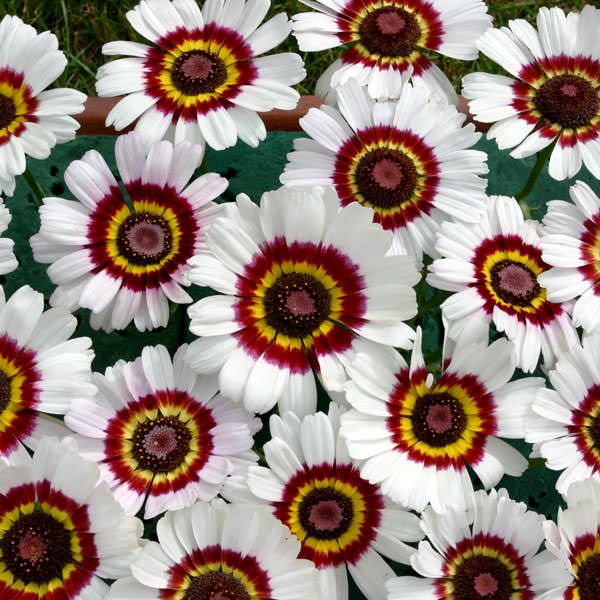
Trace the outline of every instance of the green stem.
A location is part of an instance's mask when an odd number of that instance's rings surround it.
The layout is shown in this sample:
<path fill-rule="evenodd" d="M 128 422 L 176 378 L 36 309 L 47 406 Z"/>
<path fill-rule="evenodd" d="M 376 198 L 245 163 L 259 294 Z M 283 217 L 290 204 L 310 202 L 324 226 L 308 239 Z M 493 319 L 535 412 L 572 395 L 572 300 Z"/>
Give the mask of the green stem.
<path fill-rule="evenodd" d="M 546 463 L 545 459 L 540 457 L 541 458 L 533 458 L 529 459 L 529 465 L 528 463 L 529 468 L 540 468 L 545 467 Z"/>
<path fill-rule="evenodd" d="M 530 218 L 530 209 L 528 205 L 524 200 L 531 193 L 535 186 L 554 148 L 556 141 L 555 141 L 538 153 L 536 162 L 523 188 L 516 194 L 515 198 L 519 203 L 524 213 L 526 218 Z"/>
<path fill-rule="evenodd" d="M 45 196 L 44 190 L 41 187 L 35 177 L 27 166 L 24 172 L 24 176 L 32 192 L 36 198 L 39 204 L 41 205 Z"/>

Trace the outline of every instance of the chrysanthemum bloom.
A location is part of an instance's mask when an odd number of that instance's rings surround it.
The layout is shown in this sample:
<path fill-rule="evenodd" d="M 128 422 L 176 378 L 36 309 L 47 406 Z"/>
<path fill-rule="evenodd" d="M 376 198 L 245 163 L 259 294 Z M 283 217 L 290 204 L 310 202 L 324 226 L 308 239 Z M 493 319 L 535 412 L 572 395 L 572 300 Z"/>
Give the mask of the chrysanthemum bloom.
<path fill-rule="evenodd" d="M 5 467 L 0 472 L 0 597 L 4 600 L 79 600 L 103 598 L 109 588 L 100 578 L 114 579 L 128 574 L 130 564 L 136 554 L 142 529 L 140 520 L 125 515 L 105 484 L 98 484 L 98 470 L 95 465 L 82 459 L 75 451 L 72 443 L 59 443 L 56 439 L 45 438 L 40 443 L 31 461 L 17 467 Z"/>
<path fill-rule="evenodd" d="M 600 9 L 585 5 L 581 13 L 570 13 L 567 17 L 560 8 L 541 8 L 537 16 L 537 31 L 527 22 L 521 19 L 509 21 L 509 26 L 487 31 L 477 42 L 479 49 L 517 79 L 496 74 L 474 73 L 466 75 L 463 80 L 463 94 L 471 100 L 469 108 L 478 121 L 494 123 L 488 133 L 488 138 L 495 139 L 501 149 L 516 147 L 510 154 L 515 158 L 522 158 L 535 153 L 557 140 L 550 158 L 549 173 L 554 178 L 560 180 L 574 176 L 580 169 L 583 162 L 596 177 L 600 177 L 600 57 L 597 50 L 598 45 L 597 32 L 600 27 Z"/>
<path fill-rule="evenodd" d="M 423 536 L 416 516 L 385 499 L 378 486 L 370 483 L 360 475 L 359 467 L 348 456 L 344 441 L 339 434 L 339 409 L 331 402 L 328 416 L 320 412 L 301 419 L 289 411 L 281 417 L 273 415 L 270 420 L 271 440 L 264 445 L 265 458 L 269 468 L 253 466 L 248 469 L 246 488 L 234 479 L 224 488 L 224 495 L 229 500 L 244 502 L 260 501 L 268 503 L 273 513 L 302 543 L 301 557 L 309 559 L 319 568 L 321 597 L 346 599 L 348 595 L 347 569 L 362 592 L 370 600 L 385 598 L 385 580 L 393 575 L 393 571 L 379 554 L 407 564 L 414 549 L 405 543 L 419 541 Z"/>
<path fill-rule="evenodd" d="M 570 584 L 566 583 L 559 587 L 539 597 L 539 600 L 551 600 L 560 598 L 567 600 L 593 600 L 598 597 L 600 572 L 600 481 L 593 479 L 587 479 L 570 486 L 567 492 L 567 509 L 558 509 L 557 525 L 550 521 L 545 522 L 546 547 L 561 560 L 565 570 L 573 579 Z"/>
<path fill-rule="evenodd" d="M 470 502 L 469 511 L 455 510 L 436 512 L 429 506 L 423 513 L 421 524 L 429 540 L 420 542 L 418 552 L 411 557 L 412 567 L 425 578 L 400 577 L 390 580 L 387 585 L 389 600 L 541 600 L 540 593 L 568 582 L 569 577 L 561 568 L 560 563 L 547 550 L 537 553 L 544 536 L 542 527 L 545 517 L 529 510 L 524 503 L 511 500 L 505 489 L 493 490 L 488 494 L 483 491 L 476 492 Z"/>
<path fill-rule="evenodd" d="M 182 362 L 185 345 L 178 350 L 172 362 L 165 346 L 145 347 L 140 358 L 128 363 L 120 361 L 106 371 L 105 375 L 94 374 L 98 392 L 95 400 L 77 400 L 65 417 L 66 424 L 84 437 L 77 437 L 82 456 L 98 462 L 102 478 L 108 482 L 115 496 L 128 514 L 136 514 L 145 502 L 145 518 L 151 518 L 169 509 L 173 510 L 188 506 L 198 499 L 206 501 L 215 497 L 229 473 L 255 463 L 258 457 L 251 451 L 253 434 L 260 428 L 260 421 L 218 393 L 216 377 L 198 377 Z"/>
<path fill-rule="evenodd" d="M 12 239 L 6 238 L 0 238 L 0 275 L 4 275 L 13 271 L 18 267 L 18 262 L 14 253 L 14 243 Z M 0 199 L 0 236 L 2 236 L 6 231 L 11 221 L 12 217 L 7 207 L 4 205 L 3 200 Z"/>
<path fill-rule="evenodd" d="M 576 345 L 559 358 L 554 369 L 548 375 L 554 390 L 539 390 L 532 406 L 535 415 L 528 417 L 526 441 L 539 444 L 540 455 L 546 459 L 546 466 L 551 469 L 563 471 L 557 481 L 556 486 L 559 493 L 566 494 L 569 484 L 592 476 L 600 480 L 600 370 L 598 366 L 600 358 L 600 335 L 595 335 L 584 338 L 583 346 Z"/>
<path fill-rule="evenodd" d="M 214 257 L 200 257 L 192 274 L 194 282 L 212 287 L 223 294 L 202 299 L 189 309 L 191 332 L 202 337 L 190 345 L 186 359 L 197 372 L 220 372 L 220 387 L 225 396 L 244 403 L 249 411 L 265 413 L 279 401 L 279 411 L 292 410 L 298 414 L 313 413 L 316 408 L 316 386 L 312 369 L 317 369 L 326 388 L 340 392 L 346 379 L 345 365 L 358 347 L 367 349 L 380 345 L 409 347 L 413 332 L 403 321 L 415 315 L 417 308 L 413 287 L 419 279 L 412 256 L 385 256 L 391 245 L 391 234 L 372 222 L 373 211 L 354 203 L 339 210 L 338 199 L 332 189 L 315 188 L 308 191 L 280 190 L 263 194 L 260 207 L 241 195 L 226 217 L 217 219 L 207 234 L 207 247 Z"/>
<path fill-rule="evenodd" d="M 168 325 L 169 302 L 188 303 L 192 299 L 181 286 L 189 284 L 187 260 L 203 246 L 205 230 L 220 209 L 211 201 L 227 188 L 227 180 L 208 172 L 187 185 L 202 157 L 202 148 L 185 141 L 174 146 L 168 141 L 158 142 L 146 153 L 140 135 L 134 132 L 117 139 L 115 147 L 117 165 L 129 198 L 124 195 L 103 157 L 94 150 L 88 151 L 81 159 L 71 163 L 65 173 L 65 182 L 78 201 L 46 197 L 40 210 L 41 228 L 30 240 L 37 262 L 50 263 L 47 274 L 57 286 L 49 301 L 53 305 L 63 304 L 71 308 L 85 307 L 92 311 L 90 321 L 93 328 L 106 330 L 123 329 L 133 320 L 138 330 L 142 331 Z"/>
<path fill-rule="evenodd" d="M 374 220 L 394 234 L 393 253 L 414 255 L 420 261 L 423 250 L 430 255 L 434 253 L 435 233 L 442 221 L 452 217 L 462 221 L 477 222 L 486 205 L 486 181 L 478 176 L 488 173 L 486 153 L 470 149 L 480 137 L 472 124 L 462 127 L 465 117 L 453 107 L 428 99 L 426 92 L 409 84 L 403 86 L 398 101 L 375 103 L 354 79 L 337 88 L 339 112 L 327 106 L 312 110 L 300 120 L 300 125 L 313 139 L 298 138 L 294 142 L 295 151 L 288 155 L 289 162 L 281 178 L 282 183 L 291 186 L 334 185 L 342 206 L 355 201 L 374 210 Z"/>
<path fill-rule="evenodd" d="M 35 449 L 40 439 L 45 435 L 60 437 L 69 432 L 60 421 L 43 413 L 64 414 L 76 399 L 93 397 L 96 388 L 91 382 L 91 363 L 93 356 L 90 339 L 86 337 L 69 339 L 77 327 L 77 319 L 61 306 L 44 312 L 44 296 L 27 286 L 19 288 L 7 301 L 0 287 L 0 461 L 16 464 L 27 462 L 29 455 L 24 446 Z"/>
<path fill-rule="evenodd" d="M 575 326 L 582 326 L 586 333 L 592 333 L 600 331 L 600 227 L 600 199 L 586 183 L 579 181 L 569 189 L 574 204 L 559 200 L 554 200 L 547 203 L 548 211 L 543 220 L 544 230 L 540 242 L 543 260 L 552 267 L 538 277 L 538 282 L 546 288 L 548 299 L 553 302 L 562 302 L 577 299 L 573 308 L 573 322 Z"/>
<path fill-rule="evenodd" d="M 457 344 L 450 361 L 446 360 L 437 382 L 427 373 L 421 350 L 419 329 L 409 367 L 398 353 L 393 360 L 373 354 L 359 354 L 349 370 L 352 380 L 347 385 L 347 399 L 354 409 L 343 415 L 341 433 L 346 439 L 350 456 L 366 462 L 361 471 L 363 477 L 374 483 L 381 484 L 381 490 L 395 501 L 420 511 L 430 502 L 437 510 L 446 506 L 467 507 L 473 488 L 467 467 L 471 468 L 487 489 L 497 484 L 504 474 L 519 476 L 527 467 L 527 461 L 510 445 L 497 437 L 523 438 L 525 431 L 524 416 L 528 414 L 535 391 L 545 385 L 542 378 L 526 378 L 509 382 L 516 368 L 512 344 L 504 339 L 498 340 L 488 347 L 486 343 Z"/>
<path fill-rule="evenodd" d="M 445 97 L 452 103 L 456 103 L 457 97 L 452 85 L 443 72 L 426 57 L 423 50 L 432 50 L 456 59 L 473 60 L 478 56 L 475 42 L 492 23 L 484 0 L 456 0 L 449 2 L 442 0 L 341 0 L 337 2 L 301 0 L 304 4 L 320 12 L 301 13 L 293 16 L 293 29 L 301 51 L 317 51 L 349 44 L 343 54 L 322 75 L 317 85 L 317 93 L 325 96 L 330 86 L 334 88 L 352 77 L 367 85 L 370 96 L 378 98 L 393 98 L 399 96 L 403 75 L 412 68 L 414 77 L 434 92 Z"/>
<path fill-rule="evenodd" d="M 270 6 L 269 0 L 254 0 L 247 2 L 207 0 L 201 11 L 194 0 L 143 0 L 126 17 L 136 31 L 156 45 L 149 46 L 135 42 L 117 41 L 103 45 L 103 54 L 129 56 L 100 66 L 96 88 L 100 96 L 127 95 L 108 114 L 106 124 L 121 130 L 141 116 L 135 127 L 149 141 L 156 141 L 168 135 L 177 142 L 185 139 L 200 144 L 207 143 L 217 151 L 234 145 L 239 138 L 255 148 L 266 135 L 266 129 L 256 111 L 295 108 L 300 96 L 291 86 L 304 78 L 305 72 L 300 56 L 291 52 L 259 57 L 279 44 L 290 34 L 291 26 L 286 15 L 281 12 L 259 27 Z"/>
<path fill-rule="evenodd" d="M 514 342 L 518 366 L 525 371 L 535 371 L 541 352 L 546 367 L 552 367 L 556 357 L 578 342 L 577 335 L 565 306 L 550 302 L 537 277 L 550 268 L 544 261 L 535 222 L 525 221 L 519 205 L 513 198 L 493 196 L 489 198 L 488 210 L 477 224 L 444 223 L 439 230 L 436 248 L 443 258 L 435 259 L 426 280 L 434 287 L 455 293 L 441 304 L 443 316 L 449 321 L 449 336 L 455 340 L 461 335 L 475 339 L 486 338 L 490 323 Z"/>
<path fill-rule="evenodd" d="M 130 567 L 133 576 L 114 582 L 106 600 L 131 600 L 135 598 L 171 600 L 189 599 L 240 600 L 307 600 L 319 597 L 315 567 L 308 561 L 298 558 L 300 545 L 287 529 L 264 509 L 233 504 L 227 506 L 221 499 L 209 503 L 197 503 L 188 508 L 166 514 L 157 525 L 158 542 L 148 542 Z"/>

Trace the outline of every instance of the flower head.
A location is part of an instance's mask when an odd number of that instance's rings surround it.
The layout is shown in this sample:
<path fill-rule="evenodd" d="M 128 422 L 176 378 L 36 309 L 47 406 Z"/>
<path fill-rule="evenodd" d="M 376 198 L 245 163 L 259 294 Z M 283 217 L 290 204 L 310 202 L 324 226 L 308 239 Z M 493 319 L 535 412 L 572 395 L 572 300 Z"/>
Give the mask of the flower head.
<path fill-rule="evenodd" d="M 574 176 L 580 169 L 583 162 L 596 177 L 600 177 L 600 58 L 597 52 L 597 32 L 600 27 L 600 10 L 588 5 L 579 13 L 564 14 L 563 9 L 542 7 L 537 16 L 537 32 L 528 22 L 521 19 L 509 21 L 508 27 L 488 30 L 477 42 L 479 49 L 506 70 L 513 77 L 480 73 L 467 74 L 463 80 L 463 94 L 471 100 L 469 107 L 476 119 L 483 122 L 494 123 L 488 133 L 488 138 L 495 138 L 500 148 L 515 148 L 510 154 L 515 158 L 522 158 L 533 154 L 557 141 L 550 158 L 549 173 L 554 178 L 560 180 Z"/>
<path fill-rule="evenodd" d="M 217 151 L 234 145 L 238 138 L 255 147 L 266 135 L 265 126 L 255 111 L 267 111 L 274 108 L 291 109 L 296 106 L 300 94 L 290 87 L 302 80 L 305 74 L 301 58 L 292 52 L 259 57 L 282 42 L 291 30 L 286 14 L 281 13 L 260 25 L 270 6 L 269 0 L 254 0 L 247 2 L 208 0 L 201 10 L 194 0 L 143 0 L 126 15 L 135 30 L 155 45 L 121 41 L 104 44 L 103 52 L 108 55 L 122 54 L 130 57 L 110 62 L 98 70 L 97 92 L 101 96 L 127 95 L 109 113 L 106 123 L 120 130 L 141 116 L 135 128 L 151 142 L 168 135 L 176 141 L 187 140 L 196 143 L 207 143 Z"/>
<path fill-rule="evenodd" d="M 109 331 L 125 328 L 133 320 L 139 331 L 167 325 L 169 314 L 168 301 L 187 304 L 192 299 L 181 286 L 189 285 L 187 260 L 202 248 L 206 229 L 219 209 L 212 201 L 227 187 L 227 180 L 210 172 L 187 184 L 201 161 L 202 149 L 185 141 L 174 146 L 166 141 L 156 143 L 147 153 L 139 135 L 133 132 L 117 139 L 115 149 L 117 165 L 129 199 L 124 194 L 102 156 L 94 150 L 88 151 L 81 160 L 74 161 L 65 171 L 65 182 L 78 201 L 46 197 L 40 210 L 41 230 L 30 239 L 37 262 L 51 263 L 47 274 L 58 287 L 49 300 L 52 305 L 64 304 L 72 308 L 85 307 L 92 311 L 91 326 Z"/>
<path fill-rule="evenodd" d="M 145 347 L 140 358 L 130 363 L 119 362 L 112 368 L 107 369 L 105 375 L 94 374 L 99 393 L 95 399 L 75 402 L 65 418 L 66 424 L 83 437 L 79 437 L 82 455 L 98 462 L 102 479 L 107 481 L 128 514 L 136 514 L 145 502 L 145 518 L 150 518 L 167 510 L 188 506 L 198 499 L 207 501 L 215 497 L 229 474 L 256 461 L 257 457 L 252 451 L 252 436 L 260 427 L 261 422 L 219 394 L 215 377 L 198 377 L 184 365 L 182 359 L 186 347 L 182 345 L 172 361 L 164 346 Z"/>
<path fill-rule="evenodd" d="M 280 410 L 292 410 L 304 415 L 316 410 L 316 387 L 312 369 L 318 370 L 326 388 L 340 391 L 346 379 L 345 366 L 357 347 L 376 347 L 380 344 L 408 347 L 414 333 L 403 321 L 416 314 L 415 292 L 411 287 L 419 278 L 411 256 L 385 256 L 391 244 L 391 235 L 372 222 L 373 212 L 355 203 L 342 208 L 332 190 L 317 188 L 307 191 L 280 190 L 264 194 L 259 207 L 241 195 L 226 216 L 215 221 L 207 234 L 207 243 L 211 256 L 198 256 L 192 276 L 195 282 L 213 287 L 224 294 L 202 299 L 190 308 L 191 332 L 202 337 L 190 344 L 187 360 L 197 372 L 220 372 L 220 386 L 225 395 L 244 404 L 248 410 L 262 413 L 268 411 L 279 401 Z"/>
<path fill-rule="evenodd" d="M 59 50 L 56 36 L 48 31 L 38 34 L 34 28 L 25 24 L 19 17 L 6 15 L 0 22 L 0 193 L 13 195 L 15 187 L 15 176 L 24 173 L 26 166 L 26 155 L 39 159 L 46 159 L 55 145 L 72 140 L 79 125 L 70 115 L 83 112 L 86 95 L 73 89 L 61 88 L 43 91 L 61 75 L 67 63 L 64 54 Z"/>

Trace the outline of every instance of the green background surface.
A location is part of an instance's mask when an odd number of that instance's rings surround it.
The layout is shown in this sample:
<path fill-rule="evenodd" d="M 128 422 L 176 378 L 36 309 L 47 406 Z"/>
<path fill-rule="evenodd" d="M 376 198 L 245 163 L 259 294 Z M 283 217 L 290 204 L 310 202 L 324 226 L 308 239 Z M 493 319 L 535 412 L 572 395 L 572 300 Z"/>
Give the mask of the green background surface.
<path fill-rule="evenodd" d="M 286 155 L 291 149 L 293 140 L 300 133 L 272 132 L 258 149 L 252 149 L 240 142 L 236 147 L 221 152 L 207 151 L 206 170 L 221 174 L 229 180 L 229 189 L 222 195 L 221 201 L 232 201 L 238 193 L 245 192 L 255 201 L 259 200 L 261 193 L 279 186 L 278 178 L 286 162 Z M 91 336 L 96 355 L 93 365 L 94 370 L 101 371 L 119 359 L 132 360 L 139 356 L 143 346 L 163 343 L 173 354 L 185 335 L 186 342 L 194 338 L 187 329 L 187 317 L 181 307 L 174 307 L 168 327 L 141 334 L 132 325 L 125 331 L 108 334 L 89 329 L 89 311 L 83 309 L 76 312 L 79 322 L 77 335 Z M 15 251 L 21 267 L 3 278 L 7 296 L 26 283 L 45 294 L 46 300 L 54 288 L 46 274 L 47 265 L 38 264 L 33 259 L 28 238 L 39 230 L 38 204 L 23 177 L 18 177 L 15 197 L 4 200 L 14 217 L 5 236 L 15 239 Z M 88 149 L 95 149 L 102 154 L 117 176 L 114 160 L 114 136 L 80 136 L 71 142 L 57 147 L 47 161 L 29 161 L 31 170 L 48 196 L 72 198 L 64 183 L 63 177 L 65 169 L 71 161 L 80 158 Z M 528 469 L 521 478 L 505 477 L 498 487 L 506 487 L 513 498 L 526 502 L 529 507 L 556 519 L 556 511 L 561 501 L 554 488 L 554 484 L 559 474 L 538 465 Z M 518 162 L 507 154 L 497 150 L 495 143 L 482 139 L 477 147 L 488 152 L 490 169 L 488 194 L 514 195 L 521 189 L 535 161 L 535 156 Z M 599 193 L 597 182 L 584 168 L 573 180 L 562 182 L 553 181 L 544 172 L 528 201 L 534 217 L 541 218 L 545 211 L 545 203 L 552 199 L 568 199 L 568 188 L 577 178 L 586 181 Z M 434 308 L 431 315 L 423 320 L 425 336 L 424 348 L 426 352 L 434 352 L 439 345 L 440 331 L 437 323 L 438 309 Z M 193 286 L 190 291 L 195 299 L 210 294 L 210 290 Z M 259 446 L 269 438 L 266 425 L 256 438 Z M 528 444 L 518 441 L 513 444 L 527 455 L 530 449 Z M 399 574 L 410 572 L 401 565 L 395 565 Z M 353 587 L 351 597 L 357 599 L 363 596 Z M 427 300 L 431 297 L 431 290 L 425 290 L 423 285 L 422 292 Z M 148 523 L 147 534 L 152 535 L 153 523 Z M 326 402 L 323 397 L 319 406 L 324 406 Z"/>

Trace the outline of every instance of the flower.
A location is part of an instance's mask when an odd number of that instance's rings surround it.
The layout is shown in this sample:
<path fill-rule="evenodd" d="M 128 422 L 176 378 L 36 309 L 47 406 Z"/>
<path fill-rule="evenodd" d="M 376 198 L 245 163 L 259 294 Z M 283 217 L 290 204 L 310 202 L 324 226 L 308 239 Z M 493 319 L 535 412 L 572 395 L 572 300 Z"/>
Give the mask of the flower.
<path fill-rule="evenodd" d="M 546 547 L 564 564 L 564 569 L 574 580 L 550 591 L 545 595 L 540 596 L 540 600 L 552 600 L 552 598 L 578 599 L 583 600 L 592 599 L 597 595 L 600 570 L 600 481 L 593 479 L 587 479 L 570 485 L 567 492 L 567 509 L 558 509 L 558 526 L 549 520 L 544 525 L 546 540 Z"/>
<path fill-rule="evenodd" d="M 261 427 L 261 422 L 219 394 L 215 377 L 198 377 L 184 365 L 182 358 L 187 346 L 180 347 L 172 362 L 165 346 L 145 347 L 140 358 L 128 363 L 120 361 L 102 375 L 95 372 L 94 379 L 99 392 L 94 400 L 77 400 L 65 417 L 66 425 L 81 435 L 77 439 L 83 456 L 98 463 L 102 479 L 108 482 L 118 500 L 128 514 L 136 514 L 145 502 L 144 518 L 149 519 L 169 509 L 173 510 L 188 506 L 198 499 L 206 501 L 216 496 L 228 474 L 256 462 L 257 456 L 251 451 L 253 434 Z"/>
<path fill-rule="evenodd" d="M 403 321 L 415 315 L 417 307 L 413 286 L 420 279 L 410 256 L 384 256 L 390 246 L 391 235 L 372 222 L 373 212 L 355 203 L 339 209 L 338 199 L 331 189 L 314 188 L 308 191 L 280 190 L 263 194 L 259 208 L 246 197 L 240 196 L 225 217 L 216 220 L 207 234 L 207 245 L 212 256 L 198 257 L 191 275 L 195 283 L 211 286 L 223 294 L 201 299 L 189 309 L 191 332 L 202 337 L 190 344 L 186 360 L 198 372 L 220 372 L 220 387 L 225 396 L 244 403 L 249 411 L 265 413 L 278 402 L 280 411 L 292 410 L 302 415 L 316 411 L 316 387 L 312 369 L 318 369 L 325 387 L 340 392 L 346 379 L 345 365 L 358 347 L 376 347 L 380 344 L 408 347 L 414 333 Z"/>
<path fill-rule="evenodd" d="M 556 483 L 556 490 L 565 495 L 571 483 L 590 477 L 600 478 L 600 372 L 597 365 L 600 358 L 600 335 L 584 337 L 583 346 L 577 345 L 571 348 L 568 353 L 562 354 L 555 367 L 548 375 L 554 390 L 539 390 L 532 406 L 534 413 L 527 420 L 526 440 L 539 446 L 539 452 L 546 460 L 546 466 L 551 469 L 563 471 Z"/>
<path fill-rule="evenodd" d="M 35 449 L 44 434 L 62 438 L 68 431 L 59 420 L 43 413 L 64 414 L 75 399 L 92 397 L 96 388 L 91 382 L 91 362 L 94 355 L 91 349 L 91 341 L 87 336 L 70 339 L 77 325 L 77 319 L 62 306 L 45 311 L 43 295 L 28 286 L 22 286 L 7 301 L 0 287 L 0 460 L 12 464 L 22 464 L 28 461 L 29 455 L 25 447 Z"/>
<path fill-rule="evenodd" d="M 131 565 L 132 577 L 122 579 L 114 583 L 106 600 L 130 600 L 134 598 L 160 598 L 165 600 L 219 598 L 263 600 L 302 600 L 318 597 L 317 579 L 314 567 L 308 561 L 297 558 L 300 544 L 289 534 L 289 530 L 264 510 L 240 505 L 227 505 L 219 499 L 209 504 L 197 503 L 188 508 L 166 514 L 157 525 L 158 542 L 148 542 Z"/>
<path fill-rule="evenodd" d="M 150 46 L 135 42 L 117 41 L 103 45 L 103 54 L 129 56 L 100 66 L 96 88 L 100 96 L 125 96 L 108 114 L 106 124 L 121 130 L 141 116 L 135 127 L 150 143 L 169 135 L 177 142 L 185 139 L 198 144 L 206 142 L 214 149 L 220 150 L 235 144 L 238 137 L 254 148 L 266 137 L 265 126 L 255 111 L 268 111 L 274 108 L 294 109 L 300 96 L 291 86 L 301 81 L 305 75 L 301 57 L 291 52 L 259 57 L 283 41 L 289 34 L 291 27 L 286 15 L 281 12 L 259 27 L 270 6 L 269 0 L 255 0 L 246 3 L 229 0 L 225 2 L 207 0 L 201 11 L 194 0 L 143 0 L 126 15 L 130 23 L 137 32 L 156 45 Z"/>
<path fill-rule="evenodd" d="M 526 21 L 519 19 L 509 21 L 509 26 L 498 29 L 490 29 L 476 42 L 479 49 L 508 72 L 512 77 L 482 73 L 467 74 L 463 79 L 463 93 L 470 101 L 469 108 L 477 121 L 493 123 L 487 138 L 496 139 L 500 149 L 515 147 L 510 155 L 517 159 L 532 155 L 556 141 L 549 163 L 549 173 L 554 179 L 561 180 L 574 176 L 580 169 L 583 162 L 595 177 L 600 177 L 600 58 L 597 52 L 597 32 L 600 27 L 600 10 L 588 5 L 579 13 L 570 13 L 566 16 L 562 9 L 541 7 L 537 17 L 537 31 Z"/>
<path fill-rule="evenodd" d="M 336 2 L 300 0 L 317 11 L 297 14 L 292 17 L 294 33 L 301 51 L 317 51 L 350 44 L 341 56 L 324 73 L 317 84 L 317 94 L 325 96 L 331 87 L 335 88 L 352 77 L 367 85 L 370 96 L 382 99 L 398 97 L 401 88 L 403 76 L 412 69 L 414 79 L 452 103 L 457 103 L 456 93 L 448 77 L 422 53 L 425 48 L 457 59 L 472 60 L 477 57 L 476 40 L 492 24 L 484 0 L 456 0 L 449 2 L 442 0 L 343 0 Z"/>
<path fill-rule="evenodd" d="M 43 438 L 32 459 L 17 467 L 6 467 L 0 471 L 0 497 L 2 501 L 0 511 L 0 596 L 5 599 L 34 600 L 78 600 L 82 598 L 103 598 L 109 588 L 100 578 L 112 579 L 125 576 L 137 551 L 142 528 L 140 520 L 125 515 L 112 496 L 106 484 L 98 483 L 98 472 L 96 466 L 82 459 L 76 452 L 73 444 L 65 440 L 61 443 L 52 438 Z"/>
<path fill-rule="evenodd" d="M 339 436 L 339 409 L 331 402 L 328 415 L 321 412 L 300 419 L 289 411 L 282 416 L 272 415 L 270 419 L 271 440 L 263 447 L 268 468 L 251 466 L 248 470 L 246 491 L 235 477 L 226 485 L 223 493 L 227 499 L 242 502 L 262 502 L 269 505 L 273 513 L 302 543 L 300 557 L 310 559 L 318 568 L 323 598 L 345 598 L 347 593 L 346 567 L 359 588 L 369 600 L 378 600 L 385 597 L 385 580 L 394 574 L 380 554 L 407 564 L 414 549 L 405 543 L 423 539 L 417 517 L 385 499 L 378 486 L 370 483 L 360 475 L 359 467 L 349 458 L 343 439 Z"/>
<path fill-rule="evenodd" d="M 522 212 L 515 199 L 502 196 L 491 196 L 489 200 L 488 209 L 478 224 L 444 223 L 439 231 L 436 248 L 443 258 L 436 259 L 430 267 L 427 282 L 436 288 L 455 292 L 441 304 L 443 316 L 449 321 L 449 335 L 453 340 L 464 334 L 473 339 L 486 338 L 490 322 L 514 343 L 518 366 L 525 371 L 535 371 L 541 352 L 546 367 L 551 367 L 556 357 L 579 341 L 566 306 L 550 302 L 537 278 L 550 268 L 544 261 L 535 222 L 524 221 Z"/>
<path fill-rule="evenodd" d="M 14 243 L 12 239 L 6 238 L 0 238 L 0 275 L 4 275 L 13 271 L 18 267 L 18 262 L 14 253 Z M 11 214 L 8 209 L 4 204 L 2 199 L 0 199 L 0 237 L 7 230 L 12 218 Z"/>
<path fill-rule="evenodd" d="M 65 173 L 65 182 L 78 201 L 46 197 L 40 211 L 41 229 L 31 240 L 35 260 L 44 263 L 52 263 L 48 269 L 49 278 L 58 286 L 50 298 L 51 305 L 63 304 L 72 308 L 83 307 L 91 309 L 91 326 L 105 330 L 124 329 L 133 320 L 137 329 L 143 331 L 167 325 L 169 316 L 168 300 L 177 303 L 191 303 L 191 297 L 180 287 L 189 285 L 187 260 L 202 248 L 205 230 L 220 208 L 211 201 L 227 188 L 227 180 L 210 172 L 187 184 L 201 161 L 202 148 L 187 142 L 174 145 L 166 141 L 157 143 L 146 153 L 140 135 L 134 132 L 117 139 L 115 147 L 117 166 L 131 202 L 126 198 L 102 156 L 94 150 L 88 151 L 81 159 L 71 163 Z"/>
<path fill-rule="evenodd" d="M 543 538 L 543 516 L 527 509 L 525 504 L 510 499 L 505 489 L 490 492 L 478 491 L 472 496 L 469 511 L 453 510 L 438 512 L 429 507 L 423 512 L 422 525 L 429 540 L 420 542 L 418 551 L 411 559 L 412 567 L 425 578 L 398 577 L 387 582 L 388 600 L 478 600 L 482 598 L 525 600 L 542 599 L 539 594 L 568 580 L 559 563 L 547 550 L 537 553 Z"/>
<path fill-rule="evenodd" d="M 565 302 L 578 297 L 573 309 L 573 322 L 575 326 L 582 326 L 586 333 L 600 332 L 600 273 L 598 260 L 600 256 L 600 199 L 586 183 L 579 181 L 570 188 L 570 195 L 575 205 L 564 201 L 556 200 L 547 203 L 548 210 L 543 220 L 544 231 L 540 241 L 543 260 L 551 267 L 538 277 L 539 283 L 546 288 L 548 299 L 553 302 Z"/>
<path fill-rule="evenodd" d="M 504 474 L 520 476 L 527 467 L 527 461 L 512 446 L 496 437 L 523 438 L 525 431 L 524 419 L 529 410 L 534 393 L 545 384 L 542 378 L 526 378 L 509 382 L 516 368 L 512 344 L 501 338 L 488 347 L 486 343 L 459 343 L 444 361 L 442 372 L 436 383 L 427 373 L 421 349 L 421 333 L 419 328 L 409 367 L 399 354 L 391 359 L 374 353 L 357 355 L 349 370 L 351 380 L 346 387 L 346 397 L 353 409 L 342 416 L 341 434 L 346 440 L 350 457 L 365 461 L 360 474 L 372 483 L 381 485 L 382 492 L 395 501 L 420 512 L 430 502 L 436 511 L 452 506 L 464 509 L 468 505 L 473 486 L 466 466 L 471 468 L 487 489 L 497 484 Z"/>
<path fill-rule="evenodd" d="M 394 234 L 392 252 L 400 254 L 411 254 L 421 259 L 423 250 L 431 255 L 435 253 L 435 233 L 442 221 L 450 217 L 475 223 L 485 208 L 487 198 L 485 194 L 486 181 L 478 176 L 488 172 L 485 152 L 468 149 L 480 139 L 472 124 L 461 127 L 465 117 L 453 107 L 428 99 L 425 91 L 408 84 L 403 86 L 397 101 L 384 103 L 372 101 L 354 79 L 337 88 L 339 112 L 327 106 L 312 110 L 300 120 L 300 125 L 314 140 L 299 138 L 294 141 L 294 151 L 288 155 L 288 162 L 280 181 L 288 186 L 334 185 L 342 206 L 355 201 L 374 210 L 375 221 Z"/>
<path fill-rule="evenodd" d="M 26 166 L 26 154 L 38 160 L 47 158 L 56 144 L 66 142 L 74 138 L 79 125 L 70 115 L 83 112 L 86 95 L 73 89 L 61 88 L 43 91 L 62 74 L 67 63 L 64 54 L 59 50 L 56 36 L 48 31 L 38 34 L 34 28 L 25 24 L 19 17 L 6 15 L 0 22 L 0 192 L 12 197 L 15 187 L 15 176 L 24 173 Z"/>

